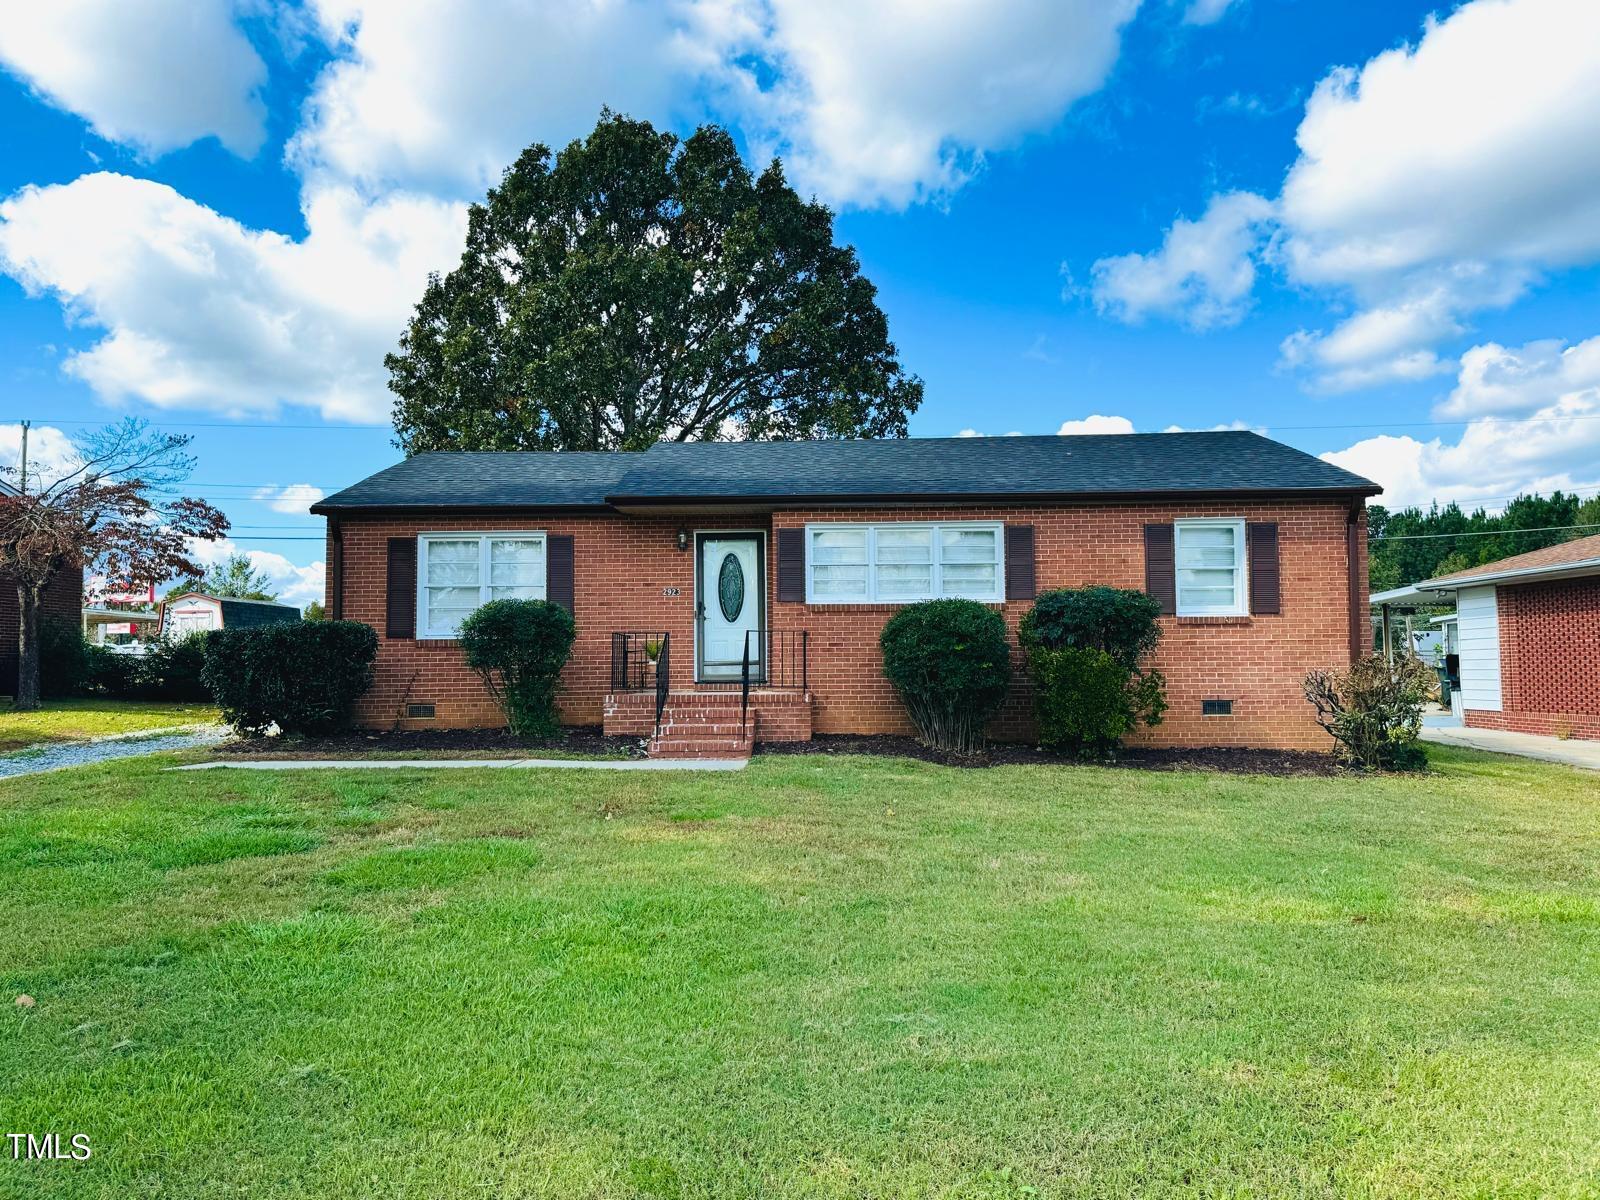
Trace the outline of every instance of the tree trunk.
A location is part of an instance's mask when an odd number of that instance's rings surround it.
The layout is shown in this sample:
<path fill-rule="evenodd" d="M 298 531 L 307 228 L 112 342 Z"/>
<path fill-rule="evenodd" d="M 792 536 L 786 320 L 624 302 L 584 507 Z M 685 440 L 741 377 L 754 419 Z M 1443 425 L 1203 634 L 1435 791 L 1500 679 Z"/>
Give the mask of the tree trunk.
<path fill-rule="evenodd" d="M 19 585 L 17 589 L 19 606 L 18 671 L 13 708 L 19 711 L 31 711 L 40 708 L 40 663 L 38 629 L 42 590 Z"/>

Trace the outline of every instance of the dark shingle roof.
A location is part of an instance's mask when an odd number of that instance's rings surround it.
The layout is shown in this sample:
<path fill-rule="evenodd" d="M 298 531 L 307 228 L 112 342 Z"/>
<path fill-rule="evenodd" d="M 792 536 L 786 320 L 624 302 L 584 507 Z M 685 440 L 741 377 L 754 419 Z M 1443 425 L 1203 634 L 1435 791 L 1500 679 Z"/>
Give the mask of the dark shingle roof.
<path fill-rule="evenodd" d="M 1378 491 L 1371 482 L 1293 448 L 1247 431 L 1189 433 L 754 443 L 660 444 L 641 457 L 611 495 L 618 502 L 670 498 L 794 500 L 890 497 L 1087 496 L 1185 492 Z"/>
<path fill-rule="evenodd" d="M 559 507 L 735 500 L 769 503 L 919 498 L 1102 497 L 1194 493 L 1376 494 L 1378 485 L 1301 451 L 1245 430 L 1162 434 L 659 444 L 642 454 L 580 453 L 439 453 L 416 456 L 317 504 L 313 512 L 368 507 Z"/>
<path fill-rule="evenodd" d="M 499 507 L 538 508 L 603 507 L 628 467 L 640 459 L 639 454 L 606 452 L 432 452 L 413 456 L 311 506 L 316 513 L 365 508 Z"/>
<path fill-rule="evenodd" d="M 302 618 L 300 610 L 294 606 L 258 601 L 250 601 L 229 597 L 218 597 L 222 610 L 224 628 L 234 629 L 289 622 L 299 622 Z"/>

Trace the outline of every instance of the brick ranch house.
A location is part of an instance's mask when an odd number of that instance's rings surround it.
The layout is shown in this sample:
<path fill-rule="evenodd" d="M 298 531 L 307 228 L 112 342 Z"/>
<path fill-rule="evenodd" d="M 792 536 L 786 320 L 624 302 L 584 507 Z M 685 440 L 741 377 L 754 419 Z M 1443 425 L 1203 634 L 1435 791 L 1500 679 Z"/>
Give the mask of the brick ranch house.
<path fill-rule="evenodd" d="M 1466 726 L 1600 740 L 1600 535 L 1585 537 L 1425 581 L 1412 588 L 1421 598 L 1455 602 L 1462 716 Z"/>
<path fill-rule="evenodd" d="M 908 733 L 911 725 L 882 671 L 878 634 L 899 604 L 954 595 L 995 605 L 1013 631 L 1040 589 L 1100 584 L 1146 589 L 1162 602 L 1162 639 L 1153 663 L 1166 674 L 1170 707 L 1163 724 L 1139 736 L 1145 744 L 1325 748 L 1299 684 L 1310 668 L 1344 664 L 1365 651 L 1366 498 L 1381 490 L 1368 480 L 1251 432 L 1095 436 L 660 444 L 642 453 L 447 452 L 416 455 L 312 506 L 328 519 L 328 613 L 371 624 L 380 635 L 375 685 L 358 706 L 357 722 L 370 728 L 485 727 L 502 721 L 452 638 L 463 615 L 490 597 L 543 597 L 572 609 L 579 634 L 560 694 L 563 720 L 644 736 L 659 728 L 652 750 L 665 754 L 739 750 L 742 740 L 809 740 L 813 732 Z M 992 733 L 1017 740 L 1031 734 L 1026 678 L 1022 673 Z"/>

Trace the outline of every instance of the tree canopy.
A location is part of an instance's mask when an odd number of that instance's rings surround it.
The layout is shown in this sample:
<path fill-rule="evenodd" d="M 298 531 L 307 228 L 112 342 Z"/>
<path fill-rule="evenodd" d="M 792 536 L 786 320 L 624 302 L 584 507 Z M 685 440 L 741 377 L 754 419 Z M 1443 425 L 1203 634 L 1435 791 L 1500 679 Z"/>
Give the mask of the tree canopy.
<path fill-rule="evenodd" d="M 470 215 L 465 251 L 455 271 L 431 279 L 396 352 L 387 356 L 398 445 L 408 453 L 442 449 L 643 449 L 658 441 L 903 436 L 922 395 L 922 381 L 902 370 L 872 283 L 862 275 L 854 248 L 834 244 L 832 212 L 795 194 L 776 160 L 753 177 L 725 129 L 706 125 L 685 139 L 606 111 L 593 132 L 554 156 L 543 144 L 529 147 Z"/>
<path fill-rule="evenodd" d="M 222 561 L 211 565 L 203 574 L 183 579 L 168 592 L 170 596 L 192 591 L 214 596 L 263 601 L 277 601 L 277 595 L 271 588 L 271 580 L 265 573 L 255 569 L 249 557 L 243 554 L 234 554 Z"/>
<path fill-rule="evenodd" d="M 97 570 L 110 579 L 133 581 L 161 579 L 180 572 L 198 573 L 190 541 L 215 539 L 229 527 L 225 515 L 199 499 L 168 497 L 192 471 L 193 461 L 185 452 L 189 438 L 152 432 L 144 422 L 132 418 L 76 438 L 73 457 L 42 480 L 31 474 L 19 477 L 14 491 L 0 495 L 0 567 L 16 589 L 19 605 L 19 667 L 14 706 L 22 711 L 39 707 L 39 616 L 45 588 L 62 571 Z"/>
<path fill-rule="evenodd" d="M 1387 590 L 1600 532 L 1600 497 L 1585 499 L 1558 490 L 1547 496 L 1517 496 L 1498 514 L 1491 515 L 1481 507 L 1468 514 L 1453 502 L 1442 508 L 1435 504 L 1426 511 L 1414 506 L 1392 512 L 1380 505 L 1368 505 L 1369 578 L 1372 591 Z"/>

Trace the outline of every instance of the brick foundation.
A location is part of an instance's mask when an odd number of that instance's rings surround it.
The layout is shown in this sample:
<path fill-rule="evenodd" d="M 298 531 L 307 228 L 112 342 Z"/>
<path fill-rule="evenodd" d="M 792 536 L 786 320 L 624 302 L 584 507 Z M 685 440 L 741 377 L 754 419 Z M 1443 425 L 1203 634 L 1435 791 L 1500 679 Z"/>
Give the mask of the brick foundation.
<path fill-rule="evenodd" d="M 812 736 L 812 699 L 810 695 L 796 692 L 753 691 L 750 698 L 750 724 L 755 740 L 761 742 L 810 741 Z M 605 734 L 648 736 L 654 728 L 656 698 L 653 692 L 627 692 L 605 696 L 603 726 Z M 694 691 L 673 691 L 671 701 L 678 702 L 689 700 L 709 708 L 727 707 L 730 721 L 739 721 L 740 697 L 738 691 L 698 689 Z"/>
<path fill-rule="evenodd" d="M 373 625 L 381 634 L 374 687 L 357 707 L 356 720 L 367 728 L 489 727 L 503 722 L 455 643 L 383 638 L 386 539 L 426 532 L 537 530 L 575 537 L 577 642 L 558 699 L 565 722 L 616 726 L 636 700 L 624 695 L 607 714 L 612 631 L 670 631 L 674 689 L 693 686 L 695 552 L 676 549 L 677 529 L 767 530 L 827 521 L 996 520 L 1034 525 L 1039 589 L 1101 584 L 1141 589 L 1144 579 L 1142 525 L 1185 517 L 1226 516 L 1280 524 L 1282 615 L 1219 619 L 1162 618 L 1163 638 L 1153 664 L 1166 674 L 1169 709 L 1164 723 L 1138 737 L 1142 744 L 1326 749 L 1327 743 L 1299 689 L 1306 671 L 1349 663 L 1350 596 L 1346 564 L 1347 503 L 1338 500 L 1246 503 L 1165 503 L 796 511 L 716 517 L 546 514 L 347 516 L 341 519 L 343 616 Z M 767 618 L 773 631 L 810 630 L 810 703 L 802 716 L 796 706 L 763 700 L 758 717 L 761 741 L 818 732 L 909 733 L 904 710 L 883 676 L 877 638 L 894 605 L 813 605 L 776 602 L 776 539 L 767 537 Z M 993 731 L 999 738 L 1022 739 L 1031 735 L 1027 681 L 1019 660 L 1016 687 Z M 1202 699 L 1232 699 L 1233 716 L 1201 717 Z M 999 605 L 1012 632 L 1031 601 Z M 407 718 L 404 709 L 415 702 L 435 704 L 435 719 Z M 1357 564 L 1362 581 L 1366 572 L 1363 521 Z M 1365 618 L 1365 584 L 1361 584 L 1358 611 Z M 328 608 L 335 610 L 331 572 Z"/>

